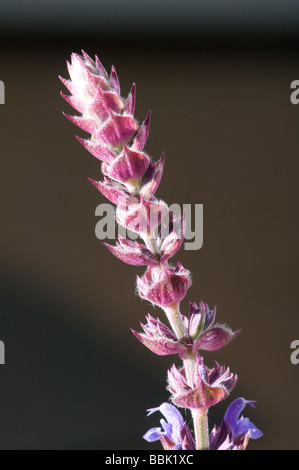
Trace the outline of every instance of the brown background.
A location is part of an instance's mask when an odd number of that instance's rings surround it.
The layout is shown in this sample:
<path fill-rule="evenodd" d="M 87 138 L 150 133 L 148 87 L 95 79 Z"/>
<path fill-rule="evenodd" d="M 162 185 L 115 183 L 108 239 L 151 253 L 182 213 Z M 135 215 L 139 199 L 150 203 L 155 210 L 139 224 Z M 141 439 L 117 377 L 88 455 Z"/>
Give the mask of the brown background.
<path fill-rule="evenodd" d="M 217 306 L 217 320 L 243 332 L 237 340 L 222 350 L 204 355 L 208 366 L 217 360 L 239 375 L 239 381 L 230 398 L 212 410 L 210 423 L 219 422 L 229 401 L 240 396 L 258 401 L 256 410 L 249 409 L 245 412 L 264 433 L 263 439 L 250 442 L 249 449 L 298 449 L 299 367 L 290 363 L 290 343 L 298 337 L 298 219 L 298 138 L 299 108 L 290 103 L 290 83 L 299 77 L 296 42 L 277 39 L 271 41 L 192 37 L 188 39 L 162 37 L 155 40 L 107 36 L 52 38 L 41 36 L 26 38 L 10 36 L 2 47 L 0 77 L 6 85 L 6 105 L 0 105 L 2 182 L 1 187 L 1 296 L 0 337 L 6 345 L 6 365 L 0 367 L 0 448 L 40 448 L 155 449 L 160 444 L 145 444 L 141 436 L 150 427 L 159 423 L 158 414 L 146 419 L 146 410 L 168 399 L 166 372 L 173 358 L 155 356 L 137 342 L 128 328 L 138 329 L 147 312 L 163 318 L 163 313 L 135 296 L 135 276 L 144 270 L 123 264 L 108 252 L 95 235 L 95 207 L 105 200 L 86 178 L 100 179 L 100 165 L 74 138 L 74 134 L 85 135 L 62 116 L 62 110 L 71 114 L 71 108 L 58 96 L 62 88 L 57 75 L 67 76 L 65 62 L 73 51 L 83 48 L 91 55 L 97 53 L 108 70 L 115 64 L 121 82 L 123 95 L 127 94 L 133 81 L 137 84 L 136 116 L 141 122 L 150 108 L 152 113 L 151 130 L 146 149 L 155 161 L 166 151 L 166 165 L 158 196 L 171 204 L 202 203 L 204 207 L 204 244 L 199 251 L 181 251 L 176 257 L 192 272 L 193 284 L 183 305 L 187 314 L 187 300 L 207 302 L 211 307 Z"/>

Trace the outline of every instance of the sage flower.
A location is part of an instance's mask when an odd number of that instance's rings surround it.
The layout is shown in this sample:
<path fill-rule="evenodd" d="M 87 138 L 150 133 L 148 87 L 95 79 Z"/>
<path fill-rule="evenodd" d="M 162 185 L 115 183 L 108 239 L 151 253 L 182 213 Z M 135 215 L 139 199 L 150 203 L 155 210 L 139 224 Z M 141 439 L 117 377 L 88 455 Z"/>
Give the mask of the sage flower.
<path fill-rule="evenodd" d="M 210 448 L 213 450 L 245 450 L 248 444 L 250 438 L 255 439 L 262 437 L 263 433 L 247 418 L 239 417 L 241 412 L 242 412 L 247 404 L 255 408 L 255 401 L 247 400 L 243 398 L 238 398 L 229 405 L 227 409 L 221 424 L 219 427 L 215 426 L 214 427 L 210 434 Z"/>
<path fill-rule="evenodd" d="M 164 450 L 195 450 L 195 444 L 192 435 L 181 414 L 176 407 L 166 402 L 161 404 L 159 407 L 148 410 L 148 416 L 157 411 L 161 412 L 165 419 L 160 419 L 161 427 L 152 428 L 142 437 L 149 442 L 160 440 Z"/>
<path fill-rule="evenodd" d="M 165 154 L 156 162 L 144 150 L 149 134 L 151 114 L 147 115 L 140 125 L 135 116 L 136 87 L 134 83 L 126 98 L 122 95 L 119 80 L 114 65 L 109 75 L 98 58 L 93 59 L 84 50 L 81 55 L 73 53 L 67 65 L 70 80 L 59 77 L 71 95 L 60 94 L 80 115 L 65 115 L 70 121 L 89 134 L 89 138 L 76 137 L 85 149 L 100 162 L 101 180 L 89 178 L 94 187 L 115 206 L 116 222 L 123 227 L 135 233 L 139 239 L 134 241 L 119 235 L 115 245 L 104 244 L 118 259 L 130 265 L 146 267 L 143 275 L 137 276 L 137 292 L 141 298 L 162 309 L 170 325 L 168 326 L 148 313 L 146 325 L 140 323 L 144 333 L 132 332 L 139 341 L 154 353 L 160 355 L 178 355 L 184 365 L 178 368 L 174 365 L 168 370 L 168 386 L 173 404 L 165 403 L 149 410 L 149 415 L 159 410 L 165 418 L 160 421 L 161 427 L 151 428 L 143 437 L 150 442 L 160 440 L 164 450 L 194 450 L 207 449 L 228 450 L 245 449 L 250 438 L 258 438 L 263 434 L 246 418 L 240 415 L 246 404 L 253 406 L 254 402 L 239 398 L 229 406 L 219 427 L 214 426 L 210 434 L 208 424 L 208 409 L 227 397 L 236 384 L 238 377 L 216 361 L 212 370 L 205 366 L 199 351 L 215 351 L 230 343 L 241 331 L 233 332 L 227 325 L 215 323 L 216 309 L 211 310 L 206 303 L 189 303 L 189 316 L 182 315 L 180 305 L 192 284 L 191 273 L 178 261 L 173 267 L 168 261 L 176 255 L 182 245 L 186 231 L 186 218 L 175 216 L 166 202 L 156 196 L 164 170 Z M 179 411 L 174 405 L 191 410 L 194 437 Z M 182 173 L 186 170 L 182 159 L 181 165 Z"/>

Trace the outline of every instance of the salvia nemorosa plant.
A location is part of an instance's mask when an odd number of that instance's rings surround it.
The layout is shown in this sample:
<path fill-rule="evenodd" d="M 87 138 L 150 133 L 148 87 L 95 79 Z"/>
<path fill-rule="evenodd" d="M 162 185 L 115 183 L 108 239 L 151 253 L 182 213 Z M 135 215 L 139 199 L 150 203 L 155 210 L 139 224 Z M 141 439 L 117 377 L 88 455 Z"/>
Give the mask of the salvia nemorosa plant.
<path fill-rule="evenodd" d="M 80 143 L 94 156 L 102 162 L 101 167 L 103 177 L 102 181 L 89 180 L 116 208 L 116 222 L 136 236 L 134 240 L 120 236 L 115 246 L 105 244 L 114 255 L 126 263 L 136 266 L 146 266 L 146 271 L 142 277 L 137 277 L 137 291 L 141 298 L 162 309 L 168 321 L 167 325 L 158 318 L 148 315 L 140 333 L 132 330 L 137 339 L 151 351 L 159 355 L 178 355 L 182 363 L 179 368 L 174 364 L 168 371 L 168 386 L 171 402 L 166 402 L 155 408 L 148 410 L 148 415 L 158 411 L 165 417 L 160 421 L 161 426 L 150 429 L 143 437 L 150 442 L 159 440 L 165 450 L 244 450 L 250 438 L 259 438 L 263 433 L 248 419 L 240 415 L 247 404 L 254 406 L 254 401 L 238 398 L 230 404 L 220 425 L 208 430 L 208 409 L 227 397 L 236 384 L 238 376 L 217 362 L 211 369 L 206 366 L 200 351 L 215 351 L 230 343 L 240 331 L 233 332 L 228 326 L 215 323 L 216 308 L 211 309 L 203 302 L 189 302 L 189 312 L 184 316 L 180 310 L 180 303 L 184 299 L 191 284 L 191 273 L 178 262 L 175 267 L 168 262 L 178 251 L 184 241 L 185 220 L 175 215 L 164 201 L 158 199 L 155 195 L 163 173 L 164 155 L 155 163 L 144 150 L 150 128 L 150 113 L 141 124 L 134 118 L 135 98 L 135 84 L 126 98 L 122 98 L 118 76 L 113 66 L 109 76 L 97 56 L 93 61 L 83 50 L 82 55 L 72 54 L 71 63 L 67 63 L 70 80 L 60 79 L 72 95 L 61 94 L 82 116 L 67 116 L 72 122 L 92 136 L 87 140 L 77 137 Z M 190 429 L 177 407 L 189 409 L 193 420 L 193 429 Z"/>

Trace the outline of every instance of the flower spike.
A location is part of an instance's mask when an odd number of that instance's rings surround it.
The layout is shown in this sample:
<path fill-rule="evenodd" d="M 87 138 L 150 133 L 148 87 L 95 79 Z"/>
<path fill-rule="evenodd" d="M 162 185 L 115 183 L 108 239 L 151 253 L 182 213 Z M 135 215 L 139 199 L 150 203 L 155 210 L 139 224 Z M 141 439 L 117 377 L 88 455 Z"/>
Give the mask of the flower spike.
<path fill-rule="evenodd" d="M 129 235 L 119 236 L 115 245 L 103 243 L 115 257 L 131 266 L 146 267 L 146 271 L 137 278 L 137 292 L 141 298 L 162 309 L 169 324 L 165 324 L 148 313 L 145 324 L 141 323 L 142 333 L 130 330 L 142 344 L 158 356 L 177 355 L 183 362 L 182 368 L 172 365 L 168 371 L 168 383 L 172 404 L 166 402 L 157 407 L 148 410 L 148 416 L 159 411 L 163 416 L 158 427 L 151 428 L 143 437 L 149 442 L 160 441 L 164 450 L 242 450 L 246 448 L 249 440 L 261 437 L 262 433 L 252 422 L 240 415 L 247 404 L 254 407 L 254 402 L 239 398 L 228 407 L 221 424 L 209 433 L 208 420 L 208 409 L 227 397 L 237 382 L 237 375 L 232 374 L 229 369 L 215 361 L 214 368 L 208 369 L 198 351 L 216 351 L 230 343 L 241 331 L 234 332 L 226 325 L 215 323 L 216 307 L 212 310 L 202 301 L 198 304 L 189 302 L 189 315 L 181 314 L 181 304 L 192 284 L 190 272 L 178 261 L 174 267 L 168 261 L 177 254 L 183 243 L 186 232 L 186 219 L 176 216 L 165 202 L 156 196 L 164 170 L 165 157 L 163 152 L 159 161 L 154 161 L 144 150 L 149 134 L 151 113 L 147 115 L 141 125 L 135 117 L 136 87 L 134 83 L 126 98 L 121 95 L 121 87 L 115 67 L 108 73 L 96 55 L 94 60 L 83 49 L 81 54 L 73 53 L 67 65 L 70 79 L 59 78 L 70 94 L 61 93 L 62 98 L 80 115 L 64 115 L 74 124 L 89 134 L 88 138 L 76 137 L 89 153 L 100 161 L 103 178 L 99 181 L 89 178 L 90 182 L 115 206 L 115 220 L 122 228 L 133 232 L 138 240 L 131 240 Z M 186 423 L 177 407 L 182 407 L 191 411 L 193 422 L 193 431 Z"/>

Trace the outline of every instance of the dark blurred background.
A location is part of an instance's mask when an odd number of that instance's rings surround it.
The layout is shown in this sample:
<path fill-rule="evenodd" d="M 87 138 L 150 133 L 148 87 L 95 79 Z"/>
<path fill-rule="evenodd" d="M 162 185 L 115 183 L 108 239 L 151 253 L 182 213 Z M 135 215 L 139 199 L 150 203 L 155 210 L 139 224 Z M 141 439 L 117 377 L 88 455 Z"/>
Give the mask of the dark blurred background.
<path fill-rule="evenodd" d="M 151 130 L 146 149 L 155 161 L 166 151 L 166 165 L 158 196 L 171 204 L 204 204 L 204 246 L 198 251 L 182 251 L 176 256 L 193 274 L 193 284 L 182 307 L 187 314 L 187 300 L 217 305 L 217 321 L 243 330 L 239 338 L 222 350 L 203 355 L 209 367 L 215 359 L 239 375 L 239 382 L 229 398 L 211 411 L 210 424 L 219 423 L 228 403 L 239 396 L 258 401 L 257 408 L 244 411 L 264 433 L 264 438 L 250 442 L 249 449 L 299 449 L 298 428 L 299 365 L 290 363 L 291 341 L 299 339 L 298 302 L 298 140 L 299 106 L 290 104 L 291 82 L 299 79 L 298 47 L 299 7 L 298 1 L 213 1 L 179 0 L 140 2 L 135 1 L 2 0 L 0 22 L 0 78 L 5 84 L 5 105 L 0 105 L 2 182 L 1 187 L 1 263 L 0 338 L 6 346 L 6 364 L 0 367 L 0 449 L 160 449 L 159 443 L 150 445 L 142 440 L 143 433 L 159 422 L 159 414 L 146 418 L 146 410 L 167 400 L 166 371 L 173 361 L 173 357 L 159 358 L 143 347 L 131 334 L 130 327 L 137 329 L 147 313 L 163 318 L 163 312 L 134 296 L 136 276 L 145 270 L 125 265 L 111 255 L 95 236 L 95 208 L 105 200 L 86 178 L 100 179 L 100 165 L 73 137 L 85 134 L 65 119 L 61 112 L 74 113 L 58 94 L 63 88 L 57 75 L 67 77 L 66 62 L 72 53 L 85 49 L 90 55 L 98 54 L 108 71 L 115 64 L 125 97 L 134 81 L 137 85 L 136 117 L 142 121 L 150 109 L 152 113 Z"/>

